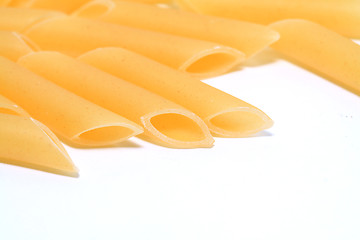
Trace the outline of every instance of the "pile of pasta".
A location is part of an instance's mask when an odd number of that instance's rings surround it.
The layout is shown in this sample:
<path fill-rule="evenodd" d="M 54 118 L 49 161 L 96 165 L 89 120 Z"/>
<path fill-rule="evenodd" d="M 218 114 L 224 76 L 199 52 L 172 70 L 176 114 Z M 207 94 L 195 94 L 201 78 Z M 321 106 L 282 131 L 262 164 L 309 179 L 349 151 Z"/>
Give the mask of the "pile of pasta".
<path fill-rule="evenodd" d="M 208 85 L 200 80 L 223 74 L 233 69 L 269 46 L 335 79 L 338 83 L 354 92 L 358 92 L 360 84 L 360 47 L 341 34 L 351 37 L 360 37 L 360 30 L 355 27 L 360 20 L 360 15 L 355 13 L 360 6 L 353 1 L 315 0 L 317 1 L 280 0 L 275 2 L 268 0 L 178 0 L 174 2 L 158 0 L 0 0 L 0 158 L 3 162 L 68 176 L 78 177 L 78 171 L 60 141 L 75 147 L 97 147 L 114 145 L 135 136 L 158 145 L 174 148 L 189 148 L 212 147 L 214 137 L 246 137 L 270 128 L 274 122 L 264 112 L 250 104 Z M 336 24 L 331 24 L 335 13 L 337 18 Z M 323 26 L 334 27 L 329 30 Z M 304 19 L 287 19 L 295 17 Z"/>

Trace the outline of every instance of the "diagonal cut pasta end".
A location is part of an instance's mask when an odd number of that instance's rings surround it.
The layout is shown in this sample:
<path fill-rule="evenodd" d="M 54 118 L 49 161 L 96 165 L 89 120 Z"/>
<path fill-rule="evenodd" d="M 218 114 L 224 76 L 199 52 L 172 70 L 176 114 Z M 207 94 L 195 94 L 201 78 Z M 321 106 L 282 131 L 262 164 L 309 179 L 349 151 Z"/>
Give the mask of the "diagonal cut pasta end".
<path fill-rule="evenodd" d="M 0 96 L 0 114 L 6 114 L 19 116 L 30 117 L 30 115 L 24 110 L 13 102 L 6 98 L 1 95 Z"/>
<path fill-rule="evenodd" d="M 38 121 L 31 118 L 0 113 L 0 161 L 6 163 L 48 172 L 73 177 L 78 177 L 78 170 L 71 160 L 65 149 L 56 137 L 48 128 Z"/>
<path fill-rule="evenodd" d="M 115 6 L 115 3 L 111 1 L 105 0 L 94 0 L 96 1 L 91 1 L 85 4 L 71 14 L 73 16 L 83 17 L 92 18 L 98 18 L 105 15 L 111 11 Z"/>
<path fill-rule="evenodd" d="M 188 73 L 193 76 L 201 79 L 213 77 L 223 74 L 229 71 L 238 65 L 245 61 L 245 54 L 239 51 L 232 48 L 219 45 L 211 49 L 205 51 L 199 52 L 195 55 L 189 59 L 179 67 L 179 70 Z"/>
<path fill-rule="evenodd" d="M 247 59 L 251 58 L 276 42 L 280 39 L 280 34 L 276 31 L 269 28 L 264 28 L 261 30 L 265 32 L 262 33 L 263 37 L 261 38 L 256 37 L 256 44 L 249 46 L 248 45 L 249 49 L 246 49 L 248 50 L 243 52 L 247 55 Z"/>
<path fill-rule="evenodd" d="M 29 53 L 33 52 L 34 48 L 34 45 L 31 45 L 30 41 L 27 41 L 26 37 L 23 35 L 16 32 L 6 31 L 4 31 L 0 30 L 0 55 L 9 59 L 13 61 L 17 61 L 17 59 Z"/>
<path fill-rule="evenodd" d="M 118 123 L 109 124 L 93 127 L 81 132 L 74 136 L 72 140 L 77 144 L 84 146 L 91 147 L 111 146 L 124 141 L 134 136 L 141 134 L 143 131 L 141 127 L 134 124 Z"/>
<path fill-rule="evenodd" d="M 79 176 L 78 172 L 79 172 L 78 168 L 72 162 L 70 157 L 62 144 L 56 136 L 50 129 L 40 122 L 32 118 L 30 118 L 33 122 L 34 124 L 38 126 L 49 139 L 55 148 L 59 150 L 59 151 L 67 161 L 63 161 L 62 164 L 57 167 L 57 169 L 46 168 L 45 166 L 39 167 L 39 170 L 56 173 L 56 174 L 65 175 L 73 177 L 77 177 Z"/>
<path fill-rule="evenodd" d="M 15 36 L 27 46 L 33 51 L 39 51 L 41 50 L 40 47 L 39 47 L 31 40 L 26 36 L 22 34 L 16 32 L 12 32 L 13 35 Z"/>
<path fill-rule="evenodd" d="M 143 116 L 141 120 L 145 128 L 144 134 L 140 137 L 148 141 L 164 146 L 174 148 L 189 148 L 210 147 L 213 145 L 214 141 L 205 123 L 195 114 L 187 111 L 182 111 L 178 109 L 170 110 L 165 110 Z"/>
<path fill-rule="evenodd" d="M 255 108 L 247 107 L 237 107 L 224 110 L 206 118 L 205 121 L 213 135 L 219 137 L 246 137 L 254 134 L 269 128 L 274 124 L 271 118 L 261 111 Z"/>

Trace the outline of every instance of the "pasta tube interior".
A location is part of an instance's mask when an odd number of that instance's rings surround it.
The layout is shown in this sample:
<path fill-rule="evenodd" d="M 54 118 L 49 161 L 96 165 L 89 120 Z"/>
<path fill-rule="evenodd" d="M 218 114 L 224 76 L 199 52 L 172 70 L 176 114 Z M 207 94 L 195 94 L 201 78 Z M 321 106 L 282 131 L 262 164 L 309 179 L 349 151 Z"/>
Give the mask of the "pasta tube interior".
<path fill-rule="evenodd" d="M 2 113 L 0 113 L 0 161 L 4 163 L 16 165 L 48 172 L 74 177 L 78 177 L 78 170 L 74 165 L 66 151 L 60 142 L 52 132 L 45 126 L 39 122 L 31 118 L 25 117 Z"/>
<path fill-rule="evenodd" d="M 104 21 L 128 26 L 162 32 L 186 37 L 215 42 L 234 48 L 244 53 L 249 57 L 268 46 L 272 43 L 279 39 L 279 34 L 268 27 L 248 22 L 239 21 L 197 14 L 175 9 L 165 8 L 161 8 L 145 4 L 114 0 L 96 0 L 88 3 L 83 6 L 73 14 L 80 17 L 95 18 Z"/>
<path fill-rule="evenodd" d="M 122 47 L 146 56 L 171 67 L 194 75 L 203 78 L 218 75 L 226 72 L 242 62 L 245 58 L 243 53 L 232 48 L 215 43 L 176 36 L 168 34 L 127 27 L 93 20 L 74 17 L 59 17 L 59 18 L 47 20 L 32 26 L 25 31 L 26 35 L 44 50 L 59 51 L 71 56 L 78 56 L 86 52 L 99 47 L 109 47 L 113 46 Z"/>
<path fill-rule="evenodd" d="M 146 139 L 159 144 L 177 148 L 185 148 L 208 147 L 212 146 L 213 140 L 206 125 L 198 116 L 182 107 L 162 97 L 133 84 L 113 76 L 98 69 L 62 54 L 55 52 L 38 52 L 24 56 L 19 60 L 19 64 L 61 86 L 115 113 L 117 113 L 143 126 L 145 131 L 143 135 Z"/>
<path fill-rule="evenodd" d="M 287 56 L 298 61 L 302 64 L 325 75 L 337 84 L 359 95 L 360 95 L 360 46 L 349 39 L 318 24 L 305 20 L 299 20 L 294 19 L 290 20 L 284 20 L 269 25 L 274 29 L 280 32 L 282 37 L 278 42 L 272 45 L 273 48 Z"/>
<path fill-rule="evenodd" d="M 230 137 L 242 137 L 247 136 L 271 127 L 272 121 L 267 115 L 255 107 L 243 101 L 210 86 L 200 81 L 197 81 L 186 74 L 179 72 L 142 56 L 120 48 L 101 48 L 89 52 L 79 57 L 78 59 L 109 73 L 145 88 L 185 107 L 201 117 L 215 136 Z M 143 66 L 140 72 L 138 66 Z"/>
<path fill-rule="evenodd" d="M 33 52 L 33 50 L 38 50 L 37 46 L 31 42 L 28 38 L 21 34 L 15 32 L 3 31 L 0 30 L 0 56 L 3 56 L 13 61 L 17 61 L 19 57 L 20 57 L 29 53 Z"/>
<path fill-rule="evenodd" d="M 44 123 L 57 134 L 69 142 L 75 145 L 90 146 L 101 146 L 113 144 L 123 141 L 142 132 L 142 128 L 138 125 L 118 115 L 92 103 L 64 89 L 5 58 L 0 57 L 0 93 L 6 97 L 16 102 L 34 117 Z"/>
<path fill-rule="evenodd" d="M 12 31 L 21 32 L 25 29 L 39 22 L 55 17 L 64 16 L 65 14 L 60 12 L 37 9 L 14 8 L 10 7 L 0 7 L 0 30 Z"/>

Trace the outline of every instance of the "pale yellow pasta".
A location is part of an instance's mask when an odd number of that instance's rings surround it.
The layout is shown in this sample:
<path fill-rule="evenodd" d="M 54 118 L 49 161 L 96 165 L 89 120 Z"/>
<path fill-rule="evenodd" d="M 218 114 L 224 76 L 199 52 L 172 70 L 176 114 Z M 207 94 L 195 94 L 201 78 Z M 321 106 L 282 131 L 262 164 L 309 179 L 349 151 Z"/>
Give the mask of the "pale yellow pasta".
<path fill-rule="evenodd" d="M 2 113 L 0 111 L 0 162 L 6 163 L 53 173 L 74 177 L 78 177 L 78 170 L 74 165 L 66 151 L 57 138 L 47 127 L 32 118 Z"/>
<path fill-rule="evenodd" d="M 360 94 L 360 46 L 352 41 L 318 24 L 305 20 L 283 20 L 270 25 L 270 27 L 277 31 L 281 34 L 281 39 L 276 43 L 272 47 L 286 56 L 288 56 L 313 69 L 327 75 L 331 80 L 355 93 Z"/>
<path fill-rule="evenodd" d="M 126 0 L 124 1 L 132 2 L 136 2 L 150 4 L 154 4 L 165 3 L 169 3 L 173 0 Z"/>
<path fill-rule="evenodd" d="M 86 146 L 102 146 L 117 143 L 142 132 L 141 127 L 134 123 L 118 115 L 100 107 L 64 89 L 9 60 L 0 56 L 0 93 L 18 104 L 28 112 L 33 117 L 47 125 L 51 129 L 62 138 L 70 143 Z"/>
<path fill-rule="evenodd" d="M 24 110 L 16 104 L 8 99 L 1 95 L 0 96 L 0 113 L 4 114 L 8 114 L 20 116 L 30 117 L 30 115 Z"/>
<path fill-rule="evenodd" d="M 48 20 L 33 26 L 24 33 L 44 50 L 53 50 L 62 52 L 72 56 L 76 56 L 99 47 L 119 46 L 146 56 L 178 70 L 190 73 L 200 77 L 208 77 L 221 74 L 229 70 L 244 60 L 244 54 L 232 48 L 223 46 L 219 44 L 198 40 L 185 38 L 173 35 L 122 26 L 93 20 L 74 17 L 62 17 Z"/>
<path fill-rule="evenodd" d="M 0 7 L 7 6 L 11 1 L 12 0 L 0 0 Z"/>
<path fill-rule="evenodd" d="M 25 36 L 21 34 L 15 32 L 5 31 L 1 31 L 0 29 L 0 56 L 3 56 L 13 61 L 17 61 L 18 58 L 29 53 L 33 52 L 33 50 L 38 50 L 36 46 Z"/>
<path fill-rule="evenodd" d="M 189 0 L 175 0 L 182 8 L 204 14 L 219 16 L 254 22 L 262 24 L 268 24 L 277 21 L 290 18 L 298 18 L 305 19 L 316 22 L 346 36 L 354 38 L 360 38 L 360 1 L 356 0 L 275 0 Z"/>
<path fill-rule="evenodd" d="M 255 107 L 243 101 L 210 86 L 200 81 L 197 81 L 185 74 L 177 71 L 139 55 L 120 48 L 103 48 L 91 51 L 79 57 L 79 60 L 94 66 L 102 70 L 152 91 L 185 107 L 192 111 L 201 117 L 215 135 L 225 137 L 242 137 L 250 135 L 270 127 L 273 121 L 265 114 Z M 141 70 L 138 69 L 141 65 Z"/>
<path fill-rule="evenodd" d="M 90 0 L 12 0 L 9 6 L 18 7 L 34 8 L 43 9 L 51 9 L 61 11 L 67 13 L 71 13 L 71 12 L 79 7 L 89 1 Z"/>
<path fill-rule="evenodd" d="M 29 27 L 41 21 L 55 17 L 63 16 L 66 15 L 60 12 L 36 9 L 15 8 L 9 7 L 0 7 L 0 30 L 3 30 L 20 32 Z"/>
<path fill-rule="evenodd" d="M 37 52 L 25 56 L 20 59 L 19 64 L 38 74 L 71 91 L 99 105 L 123 116 L 139 124 L 143 125 L 145 131 L 142 137 L 146 137 L 147 140 L 166 146 L 177 148 L 185 148 L 208 147 L 212 146 L 213 140 L 206 125 L 199 117 L 180 106 L 142 88 L 97 69 L 65 55 L 55 52 Z"/>
<path fill-rule="evenodd" d="M 152 5 L 122 1 L 114 0 L 95 0 L 86 4 L 73 14 L 77 16 L 91 18 L 122 25 L 167 33 L 175 35 L 208 41 L 216 42 L 236 49 L 244 53 L 249 57 L 268 46 L 279 38 L 279 34 L 268 27 L 252 23 L 202 15 L 174 9 L 166 8 L 160 8 Z"/>

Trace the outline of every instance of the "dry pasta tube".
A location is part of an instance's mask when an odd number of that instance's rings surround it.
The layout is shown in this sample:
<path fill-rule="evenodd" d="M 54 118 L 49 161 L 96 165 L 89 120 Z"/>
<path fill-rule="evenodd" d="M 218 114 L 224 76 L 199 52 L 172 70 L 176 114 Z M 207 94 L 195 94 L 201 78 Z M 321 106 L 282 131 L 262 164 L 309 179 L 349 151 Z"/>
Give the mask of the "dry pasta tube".
<path fill-rule="evenodd" d="M 45 126 L 39 122 L 31 118 L 8 114 L 0 113 L 0 162 L 6 163 L 39 170 L 73 177 L 78 177 L 78 170 L 74 165 L 65 149 L 55 135 Z"/>
<path fill-rule="evenodd" d="M 42 21 L 48 19 L 55 17 L 63 16 L 66 15 L 60 12 L 36 9 L 15 8 L 9 7 L 0 7 L 0 30 L 13 31 L 20 32 L 32 25 Z"/>
<path fill-rule="evenodd" d="M 273 121 L 265 114 L 255 107 L 243 101 L 210 86 L 200 81 L 197 81 L 185 74 L 172 69 L 142 56 L 120 48 L 104 48 L 91 51 L 79 57 L 79 60 L 94 66 L 102 70 L 133 83 L 158 94 L 185 107 L 201 117 L 215 135 L 225 137 L 241 137 L 250 135 L 270 127 Z M 138 66 L 142 66 L 140 72 Z"/>
<path fill-rule="evenodd" d="M 269 25 L 274 29 L 280 32 L 281 36 L 280 41 L 271 46 L 283 54 L 292 58 L 307 66 L 328 76 L 336 83 L 360 95 L 360 46 L 352 41 L 320 25 L 304 20 L 285 20 Z"/>
<path fill-rule="evenodd" d="M 61 11 L 66 13 L 70 13 L 84 4 L 90 0 L 12 0 L 9 6 L 18 7 L 34 8 L 41 9 L 49 9 Z"/>
<path fill-rule="evenodd" d="M 199 117 L 180 106 L 142 88 L 97 69 L 65 55 L 55 52 L 37 52 L 24 56 L 19 60 L 19 64 L 61 86 L 99 105 L 123 116 L 143 126 L 148 140 L 166 146 L 177 148 L 185 148 L 208 147 L 212 146 L 213 140 L 206 125 Z"/>
<path fill-rule="evenodd" d="M 284 19 L 295 18 L 305 19 L 316 22 L 333 30 L 343 35 L 354 38 L 360 38 L 360 2 L 355 0 L 317 0 L 315 1 L 307 0 L 234 0 L 175 0 L 183 8 L 204 14 L 219 16 L 254 22 L 262 24 L 267 24 Z"/>
<path fill-rule="evenodd" d="M 86 4 L 74 13 L 76 16 L 92 18 L 112 23 L 118 24 L 176 35 L 207 41 L 216 42 L 234 48 L 244 53 L 249 57 L 265 48 L 275 41 L 279 39 L 279 34 L 268 27 L 252 23 L 202 15 L 174 9 L 166 8 L 160 8 L 152 5 L 122 1 L 100 0 L 95 0 Z"/>
<path fill-rule="evenodd" d="M 13 102 L 1 95 L 0 96 L 0 114 L 8 114 L 20 116 L 29 117 L 31 116 L 24 110 Z"/>
<path fill-rule="evenodd" d="M 0 6 L 8 6 L 17 7 L 28 8 L 49 9 L 61 11 L 66 13 L 70 13 L 89 1 L 90 0 L 0 0 Z M 149 4 L 166 3 L 170 2 L 170 0 L 129 0 L 127 1 L 132 1 L 145 3 Z"/>
<path fill-rule="evenodd" d="M 53 50 L 62 52 L 72 56 L 76 56 L 99 47 L 116 46 L 122 47 L 146 56 L 178 70 L 186 72 L 202 77 L 208 77 L 218 75 L 228 71 L 244 59 L 244 54 L 232 48 L 209 42 L 181 37 L 167 34 L 138 29 L 87 19 L 72 17 L 60 17 L 62 18 L 51 19 L 38 24 L 32 27 L 26 31 L 26 35 L 44 50 Z"/>
<path fill-rule="evenodd" d="M 29 53 L 33 52 L 33 50 L 38 50 L 38 48 L 25 36 L 21 34 L 15 32 L 3 31 L 0 30 L 0 56 L 3 56 L 13 61 L 17 61 L 18 58 Z"/>
<path fill-rule="evenodd" d="M 5 58 L 0 57 L 0 93 L 18 104 L 22 107 L 32 116 L 45 124 L 57 134 L 69 142 L 74 144 L 86 146 L 100 146 L 113 144 L 124 140 L 142 132 L 141 127 L 134 123 L 118 115 L 100 107 L 68 91 L 18 65 Z"/>

